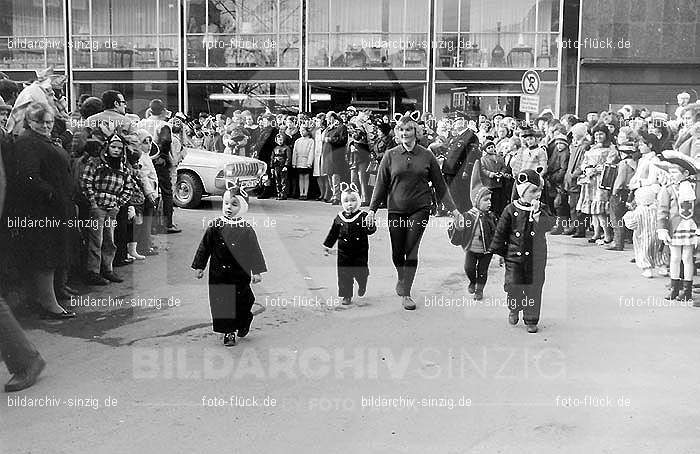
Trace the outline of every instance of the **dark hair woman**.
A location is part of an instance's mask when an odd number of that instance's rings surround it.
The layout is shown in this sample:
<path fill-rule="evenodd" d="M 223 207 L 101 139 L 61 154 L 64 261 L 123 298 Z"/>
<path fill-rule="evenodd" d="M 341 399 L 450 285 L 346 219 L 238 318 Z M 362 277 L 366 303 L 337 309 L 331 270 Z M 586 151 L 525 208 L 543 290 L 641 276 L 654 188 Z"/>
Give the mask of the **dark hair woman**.
<path fill-rule="evenodd" d="M 433 153 L 416 143 L 420 134 L 419 127 L 415 120 L 407 115 L 398 120 L 394 130 L 396 139 L 399 145 L 386 152 L 379 166 L 376 186 L 373 193 L 366 221 L 373 225 L 376 211 L 381 203 L 386 201 L 388 209 L 388 221 L 392 252 L 392 259 L 398 274 L 396 293 L 401 296 L 404 309 L 415 310 L 416 306 L 411 296 L 411 290 L 417 267 L 419 245 L 426 227 L 432 202 L 431 183 L 435 189 L 437 197 L 456 218 L 458 225 L 463 225 L 462 217 L 456 207 L 444 180 L 437 160 Z"/>
<path fill-rule="evenodd" d="M 14 165 L 12 189 L 16 192 L 8 209 L 8 222 L 17 221 L 10 234 L 12 240 L 9 246 L 9 252 L 18 271 L 18 276 L 22 276 L 26 296 L 41 307 L 44 317 L 61 319 L 75 317 L 75 313 L 66 311 L 58 302 L 54 288 L 54 276 L 57 271 L 64 272 L 66 268 L 68 238 L 67 225 L 74 209 L 70 194 L 72 182 L 68 153 L 52 141 L 51 134 L 54 124 L 54 110 L 46 104 L 32 103 L 27 108 L 24 120 L 24 130 L 14 143 Z"/>

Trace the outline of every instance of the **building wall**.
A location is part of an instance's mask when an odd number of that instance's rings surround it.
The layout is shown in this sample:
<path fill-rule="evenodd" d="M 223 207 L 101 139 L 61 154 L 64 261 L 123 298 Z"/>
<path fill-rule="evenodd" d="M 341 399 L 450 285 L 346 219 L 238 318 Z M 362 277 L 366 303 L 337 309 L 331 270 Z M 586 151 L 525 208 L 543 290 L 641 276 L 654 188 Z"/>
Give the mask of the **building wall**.
<path fill-rule="evenodd" d="M 688 91 L 695 101 L 700 91 L 700 0 L 582 0 L 581 37 L 581 61 L 579 85 L 579 114 L 592 110 L 607 109 L 609 105 L 630 104 L 662 107 L 671 112 L 675 109 L 675 95 L 681 91 Z M 596 39 L 600 42 L 612 43 L 612 48 L 605 46 L 595 46 Z"/>

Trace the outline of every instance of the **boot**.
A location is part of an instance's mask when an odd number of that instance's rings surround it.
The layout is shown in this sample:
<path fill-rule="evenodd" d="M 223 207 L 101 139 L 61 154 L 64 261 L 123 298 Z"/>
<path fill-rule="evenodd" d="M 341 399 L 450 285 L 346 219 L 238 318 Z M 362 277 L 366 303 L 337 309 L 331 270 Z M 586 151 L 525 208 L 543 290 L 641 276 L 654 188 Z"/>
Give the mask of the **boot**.
<path fill-rule="evenodd" d="M 127 245 L 128 255 L 132 257 L 137 260 L 144 260 L 145 258 L 146 257 L 138 253 L 136 249 L 137 246 L 137 242 L 129 242 L 131 243 L 127 243 Z"/>
<path fill-rule="evenodd" d="M 556 223 L 554 228 L 548 232 L 552 235 L 561 235 L 563 232 L 562 223 L 562 221 L 561 217 L 557 216 L 556 219 Z"/>
<path fill-rule="evenodd" d="M 678 301 L 689 302 L 687 303 L 693 302 L 692 290 L 693 280 L 689 281 L 683 280 L 682 283 L 682 291 L 677 298 Z"/>
<path fill-rule="evenodd" d="M 624 250 L 624 227 L 614 227 L 614 239 L 613 243 L 606 247 L 607 250 L 622 251 Z"/>
<path fill-rule="evenodd" d="M 671 290 L 669 294 L 664 298 L 667 300 L 675 300 L 679 294 L 681 285 L 681 280 L 679 279 L 671 279 Z"/>

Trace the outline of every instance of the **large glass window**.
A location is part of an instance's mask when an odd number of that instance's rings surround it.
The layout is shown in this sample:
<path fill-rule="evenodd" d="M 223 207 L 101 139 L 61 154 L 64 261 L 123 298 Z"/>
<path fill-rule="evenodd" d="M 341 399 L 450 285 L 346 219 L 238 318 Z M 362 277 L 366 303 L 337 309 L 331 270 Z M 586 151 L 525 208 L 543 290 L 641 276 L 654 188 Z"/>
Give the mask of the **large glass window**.
<path fill-rule="evenodd" d="M 309 46 L 308 51 L 310 67 L 427 67 L 429 19 L 429 2 L 422 0 L 358 0 L 350 2 L 342 0 L 309 0 Z"/>
<path fill-rule="evenodd" d="M 178 52 L 178 0 L 73 0 L 72 5 L 73 59 L 75 68 L 162 68 L 176 67 L 179 61 Z"/>
<path fill-rule="evenodd" d="M 229 81 L 223 81 L 211 84 L 193 83 L 188 84 L 188 110 L 191 115 L 196 115 L 200 112 L 219 113 L 231 114 L 235 110 L 248 110 L 256 114 L 263 113 L 266 108 L 274 112 L 298 110 L 299 98 L 299 85 L 297 81 L 276 82 Z"/>
<path fill-rule="evenodd" d="M 0 0 L 0 69 L 39 69 L 48 67 L 63 68 L 65 63 L 64 53 L 65 41 L 63 0 Z"/>
<path fill-rule="evenodd" d="M 437 0 L 437 67 L 470 67 L 545 68 L 556 67 L 558 54 L 557 43 L 560 28 L 559 19 L 560 0 Z"/>
<path fill-rule="evenodd" d="M 301 8 L 299 0 L 241 0 L 235 1 L 187 0 L 187 32 L 188 66 L 193 67 L 277 67 L 294 68 L 299 65 Z"/>

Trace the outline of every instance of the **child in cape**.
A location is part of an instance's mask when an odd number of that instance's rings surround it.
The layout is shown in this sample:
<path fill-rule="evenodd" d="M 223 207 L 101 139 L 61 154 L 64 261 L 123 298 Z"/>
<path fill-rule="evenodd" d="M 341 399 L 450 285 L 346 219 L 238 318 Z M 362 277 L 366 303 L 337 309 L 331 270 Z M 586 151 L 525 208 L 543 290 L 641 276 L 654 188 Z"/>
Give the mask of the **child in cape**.
<path fill-rule="evenodd" d="M 368 236 L 376 232 L 376 225 L 367 223 L 365 219 L 368 213 L 359 210 L 360 204 L 360 197 L 359 192 L 354 184 L 349 186 L 345 183 L 341 183 L 341 204 L 344 210 L 336 215 L 330 230 L 323 244 L 326 255 L 330 253 L 331 248 L 338 242 L 337 266 L 338 288 L 338 294 L 342 299 L 342 305 L 346 306 L 352 304 L 354 280 L 358 285 L 358 296 L 362 297 L 365 295 L 369 273 L 368 262 L 368 255 L 369 245 Z"/>
<path fill-rule="evenodd" d="M 476 161 L 472 173 L 470 198 L 472 203 L 472 208 L 464 213 L 464 228 L 460 229 L 453 225 L 448 232 L 450 236 L 452 244 L 461 246 L 465 252 L 465 259 L 464 270 L 469 280 L 468 293 L 475 295 L 474 299 L 478 301 L 483 300 L 483 292 L 488 277 L 487 273 L 492 257 L 489 247 L 492 241 L 498 219 L 491 209 L 492 203 L 491 199 L 492 193 L 491 189 L 483 186 L 480 179 L 481 169 L 480 161 Z"/>
<path fill-rule="evenodd" d="M 209 297 L 213 326 L 213 331 L 224 334 L 223 342 L 225 346 L 234 346 L 236 342 L 235 334 L 242 338 L 248 334 L 253 317 L 251 310 L 255 297 L 249 284 L 262 282 L 260 274 L 267 271 L 265 260 L 259 245 L 255 231 L 242 217 L 248 211 L 248 205 L 243 196 L 235 189 L 228 189 L 223 196 L 222 216 L 211 221 L 200 243 L 192 264 L 197 279 L 201 279 L 209 260 Z"/>
<path fill-rule="evenodd" d="M 554 217 L 549 213 L 547 207 L 540 203 L 543 186 L 542 178 L 535 170 L 527 169 L 518 173 L 515 186 L 519 198 L 508 205 L 504 210 L 499 220 L 494 237 L 489 250 L 505 258 L 505 272 L 504 289 L 506 293 L 510 312 L 509 323 L 515 326 L 519 320 L 519 312 L 523 311 L 523 319 L 529 333 L 537 333 L 540 314 L 542 291 L 545 279 L 545 271 L 547 259 L 547 246 L 545 234 L 555 225 Z"/>
<path fill-rule="evenodd" d="M 659 239 L 669 246 L 670 252 L 671 293 L 665 299 L 684 301 L 688 302 L 692 301 L 692 294 L 694 270 L 694 249 L 698 243 L 698 224 L 700 224 L 700 188 L 695 181 L 697 169 L 692 159 L 680 152 L 668 150 L 663 152 L 663 161 L 655 165 L 667 169 L 670 179 L 670 184 L 661 188 L 658 197 L 657 232 Z M 700 308 L 700 303 L 694 305 Z"/>
<path fill-rule="evenodd" d="M 656 233 L 657 213 L 655 189 L 649 186 L 645 186 L 636 190 L 634 195 L 636 207 L 623 216 L 624 225 L 633 231 L 633 244 L 636 265 L 642 270 L 642 277 L 653 278 L 653 272 L 656 268 L 660 275 L 667 275 L 665 271 L 664 248 Z"/>

